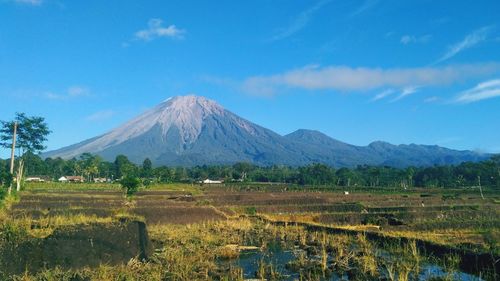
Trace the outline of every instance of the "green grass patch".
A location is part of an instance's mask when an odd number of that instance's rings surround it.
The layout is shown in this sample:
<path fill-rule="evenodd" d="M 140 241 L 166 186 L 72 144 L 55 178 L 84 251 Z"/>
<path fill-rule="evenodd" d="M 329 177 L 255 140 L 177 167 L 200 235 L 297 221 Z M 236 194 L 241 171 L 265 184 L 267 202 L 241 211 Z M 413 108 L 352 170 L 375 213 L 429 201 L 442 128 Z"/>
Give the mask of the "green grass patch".
<path fill-rule="evenodd" d="M 41 190 L 55 190 L 53 189 L 66 191 L 77 190 L 121 190 L 121 185 L 117 183 L 71 183 L 49 182 L 43 182 L 41 183 L 25 183 L 24 190 L 32 190 L 36 191 Z"/>
<path fill-rule="evenodd" d="M 150 190 L 169 191 L 186 192 L 190 193 L 194 195 L 199 195 L 203 193 L 203 189 L 201 186 L 193 184 L 177 183 L 172 183 L 168 184 L 153 184 L 146 187 L 145 190 Z"/>

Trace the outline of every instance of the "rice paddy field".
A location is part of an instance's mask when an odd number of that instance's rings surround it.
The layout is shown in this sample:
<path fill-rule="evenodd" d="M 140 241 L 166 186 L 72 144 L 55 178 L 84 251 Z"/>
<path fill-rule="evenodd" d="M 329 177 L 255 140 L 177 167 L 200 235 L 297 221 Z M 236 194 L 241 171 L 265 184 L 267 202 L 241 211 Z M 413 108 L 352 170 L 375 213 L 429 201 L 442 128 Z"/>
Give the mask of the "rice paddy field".
<path fill-rule="evenodd" d="M 277 185 L 248 185 L 218 186 L 181 184 L 158 185 L 143 189 L 128 198 L 117 184 L 69 184 L 39 183 L 30 185 L 14 197 L 8 197 L 0 213 L 0 280 L 499 280 L 500 258 L 500 194 L 492 189 L 482 195 L 475 189 L 450 190 L 434 189 L 394 190 L 390 189 L 350 190 L 348 194 L 336 188 L 301 188 Z"/>

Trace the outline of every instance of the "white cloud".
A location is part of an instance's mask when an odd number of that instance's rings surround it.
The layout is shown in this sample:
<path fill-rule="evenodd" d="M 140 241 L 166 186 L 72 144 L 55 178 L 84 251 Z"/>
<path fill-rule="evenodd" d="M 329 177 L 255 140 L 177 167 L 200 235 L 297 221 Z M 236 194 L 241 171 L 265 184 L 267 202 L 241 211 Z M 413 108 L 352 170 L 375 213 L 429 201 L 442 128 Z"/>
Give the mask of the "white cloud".
<path fill-rule="evenodd" d="M 355 10 L 349 15 L 352 17 L 357 16 L 363 13 L 372 8 L 376 5 L 378 4 L 379 0 L 365 0 L 362 5 Z"/>
<path fill-rule="evenodd" d="M 202 81 L 218 86 L 222 86 L 223 87 L 237 89 L 239 86 L 239 82 L 229 78 L 224 78 L 215 76 L 207 75 L 203 75 L 198 78 Z"/>
<path fill-rule="evenodd" d="M 445 61 L 453 57 L 459 53 L 476 45 L 487 39 L 487 37 L 492 30 L 492 26 L 487 26 L 476 30 L 469 34 L 461 41 L 449 47 L 447 52 L 440 58 L 435 62 L 437 63 Z"/>
<path fill-rule="evenodd" d="M 371 101 L 377 101 L 395 93 L 395 90 L 393 89 L 388 89 L 378 94 L 373 98 L 372 99 Z"/>
<path fill-rule="evenodd" d="M 405 45 L 412 43 L 426 43 L 431 39 L 431 35 L 427 34 L 425 35 L 419 36 L 409 35 L 405 35 L 401 37 L 400 42 Z"/>
<path fill-rule="evenodd" d="M 495 79 L 480 83 L 473 88 L 465 91 L 461 93 L 456 97 L 455 102 L 460 103 L 470 103 L 497 97 L 500 97 L 500 79 Z"/>
<path fill-rule="evenodd" d="M 403 88 L 402 92 L 395 98 L 391 100 L 391 102 L 395 102 L 404 98 L 417 92 L 418 92 L 418 87 L 413 86 L 410 86 Z"/>
<path fill-rule="evenodd" d="M 150 41 L 156 38 L 162 37 L 177 38 L 182 38 L 185 32 L 185 30 L 177 28 L 175 25 L 170 25 L 166 27 L 163 26 L 163 21 L 160 19 L 150 19 L 148 22 L 148 27 L 149 28 L 137 31 L 134 35 L 134 38 L 137 40 Z"/>
<path fill-rule="evenodd" d="M 300 15 L 293 21 L 291 25 L 281 31 L 271 38 L 271 41 L 281 40 L 290 36 L 303 29 L 307 25 L 314 13 L 333 0 L 321 0 L 315 5 L 308 9 L 300 13 Z"/>
<path fill-rule="evenodd" d="M 62 99 L 63 95 L 61 95 L 51 92 L 46 92 L 43 96 L 48 99 L 55 100 Z"/>
<path fill-rule="evenodd" d="M 395 35 L 396 33 L 393 31 L 388 31 L 390 32 L 386 32 L 384 36 L 385 38 L 389 38 Z"/>
<path fill-rule="evenodd" d="M 288 88 L 296 88 L 310 90 L 334 90 L 351 92 L 354 91 L 366 91 L 381 88 L 397 88 L 401 89 L 417 85 L 423 87 L 452 84 L 461 81 L 472 78 L 482 77 L 500 71 L 500 64 L 494 63 L 488 64 L 475 64 L 440 67 L 402 68 L 392 68 L 388 69 L 378 68 L 363 68 L 365 67 L 354 68 L 346 66 L 330 66 L 326 67 L 310 66 L 292 70 L 283 73 L 265 76 L 255 76 L 245 79 L 242 84 L 242 89 L 250 94 L 263 95 L 271 95 Z"/>
<path fill-rule="evenodd" d="M 14 0 L 14 2 L 21 4 L 23 4 L 35 6 L 40 6 L 43 2 L 43 0 Z"/>
<path fill-rule="evenodd" d="M 111 110 L 102 110 L 104 111 L 99 111 L 92 114 L 86 117 L 85 120 L 88 121 L 94 122 L 103 121 L 109 119 L 115 115 L 116 114 L 115 111 Z"/>
<path fill-rule="evenodd" d="M 45 98 L 53 100 L 66 100 L 74 98 L 90 96 L 90 92 L 87 88 L 80 86 L 70 86 L 64 93 L 47 92 L 41 96 Z"/>
<path fill-rule="evenodd" d="M 440 98 L 436 96 L 432 96 L 430 97 L 429 97 L 425 99 L 424 100 L 425 103 L 434 103 L 440 101 Z"/>
<path fill-rule="evenodd" d="M 89 94 L 89 93 L 88 89 L 80 86 L 73 86 L 68 88 L 67 93 L 68 96 L 73 97 L 88 96 Z"/>

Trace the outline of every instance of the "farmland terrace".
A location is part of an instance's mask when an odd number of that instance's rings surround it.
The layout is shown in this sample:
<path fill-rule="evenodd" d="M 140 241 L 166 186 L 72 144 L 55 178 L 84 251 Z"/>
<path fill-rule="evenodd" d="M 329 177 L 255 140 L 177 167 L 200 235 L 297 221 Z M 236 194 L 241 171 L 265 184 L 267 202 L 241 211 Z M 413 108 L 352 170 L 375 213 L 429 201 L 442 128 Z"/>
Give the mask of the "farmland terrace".
<path fill-rule="evenodd" d="M 486 246 L 485 238 L 492 236 L 498 238 L 500 226 L 500 197 L 494 193 L 489 195 L 484 200 L 477 192 L 454 190 L 444 193 L 437 190 L 414 190 L 404 193 L 396 192 L 372 193 L 360 191 L 346 195 L 341 191 L 290 191 L 243 191 L 221 187 L 202 187 L 187 185 L 183 188 L 170 189 L 168 185 L 151 189 L 143 189 L 130 198 L 124 197 L 123 192 L 115 186 L 101 189 L 61 189 L 51 188 L 45 189 L 41 186 L 21 192 L 20 200 L 11 206 L 9 214 L 13 219 L 31 218 L 36 220 L 79 215 L 101 218 L 132 216 L 145 221 L 148 225 L 155 224 L 190 224 L 232 218 L 242 215 L 259 215 L 271 219 L 306 222 L 335 226 L 375 230 L 395 234 L 406 232 L 417 235 L 426 234 L 444 243 L 470 243 L 482 247 Z M 452 233 L 460 234 L 458 241 L 454 241 L 457 237 L 452 237 Z M 493 239 L 498 243 L 499 239 Z"/>
<path fill-rule="evenodd" d="M 286 187 L 248 188 L 229 186 L 165 185 L 142 189 L 128 199 L 117 185 L 102 185 L 98 187 L 89 184 L 67 185 L 63 188 L 41 184 L 34 184 L 21 192 L 18 200 L 11 203 L 2 218 L 4 225 L 13 222 L 26 227 L 31 238 L 46 239 L 61 229 L 68 229 L 77 225 L 113 224 L 120 220 L 144 222 L 149 231 L 152 247 L 158 251 L 168 244 L 165 240 L 165 230 L 174 227 L 199 227 L 229 223 L 242 220 L 250 220 L 257 225 L 263 222 L 268 224 L 279 223 L 327 227 L 352 233 L 374 233 L 380 236 L 420 240 L 455 249 L 461 249 L 470 253 L 486 253 L 494 258 L 500 256 L 500 197 L 497 192 L 486 192 L 483 198 L 476 190 L 446 190 L 412 189 L 407 191 L 383 189 L 373 192 L 362 190 L 352 190 L 346 195 L 343 190 L 322 190 L 290 189 Z M 483 270 L 490 272 L 498 269 L 498 264 L 492 264 L 492 268 Z M 121 235 L 123 239 L 137 239 L 126 233 Z M 134 255 L 123 258 L 123 263 Z"/>

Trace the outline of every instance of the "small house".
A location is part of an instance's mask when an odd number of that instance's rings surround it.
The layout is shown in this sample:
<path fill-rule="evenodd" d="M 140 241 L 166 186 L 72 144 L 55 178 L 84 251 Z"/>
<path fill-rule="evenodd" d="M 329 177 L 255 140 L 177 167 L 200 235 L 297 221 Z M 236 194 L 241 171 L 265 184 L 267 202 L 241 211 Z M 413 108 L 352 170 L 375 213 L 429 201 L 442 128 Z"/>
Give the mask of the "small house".
<path fill-rule="evenodd" d="M 85 182 L 85 181 L 84 177 L 80 176 L 63 176 L 58 179 L 59 182 L 63 182 L 80 183 Z"/>
<path fill-rule="evenodd" d="M 216 180 L 206 179 L 201 182 L 204 184 L 221 184 L 224 182 L 220 180 Z"/>
<path fill-rule="evenodd" d="M 80 176 L 66 176 L 66 177 L 68 181 L 68 182 L 77 183 L 81 183 L 85 181 L 84 177 Z"/>
<path fill-rule="evenodd" d="M 104 183 L 108 182 L 108 179 L 106 178 L 95 178 L 93 179 L 94 183 Z"/>
<path fill-rule="evenodd" d="M 44 182 L 45 180 L 43 178 L 39 177 L 27 177 L 25 180 L 25 182 Z"/>

